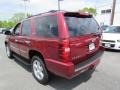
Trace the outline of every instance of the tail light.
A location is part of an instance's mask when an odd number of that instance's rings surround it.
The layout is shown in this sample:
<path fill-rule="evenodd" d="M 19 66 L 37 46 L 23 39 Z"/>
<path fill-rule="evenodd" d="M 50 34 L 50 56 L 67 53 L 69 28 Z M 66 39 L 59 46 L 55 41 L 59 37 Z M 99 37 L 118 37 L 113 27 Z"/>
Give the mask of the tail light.
<path fill-rule="evenodd" d="M 70 62 L 70 51 L 69 40 L 65 39 L 61 41 L 59 45 L 59 55 L 62 62 Z"/>

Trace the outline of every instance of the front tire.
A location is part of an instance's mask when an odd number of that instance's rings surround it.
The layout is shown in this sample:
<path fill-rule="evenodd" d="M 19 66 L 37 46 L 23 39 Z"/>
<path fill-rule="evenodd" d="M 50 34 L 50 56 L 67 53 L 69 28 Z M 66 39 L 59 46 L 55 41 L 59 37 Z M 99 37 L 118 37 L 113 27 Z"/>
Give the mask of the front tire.
<path fill-rule="evenodd" d="M 10 48 L 8 44 L 6 44 L 6 53 L 8 57 L 8 58 L 12 58 L 12 50 L 11 52 Z"/>
<path fill-rule="evenodd" d="M 39 83 L 43 84 L 47 84 L 47 83 L 49 80 L 49 75 L 44 63 L 42 59 L 38 56 L 33 56 L 32 59 L 32 73 L 34 77 Z"/>

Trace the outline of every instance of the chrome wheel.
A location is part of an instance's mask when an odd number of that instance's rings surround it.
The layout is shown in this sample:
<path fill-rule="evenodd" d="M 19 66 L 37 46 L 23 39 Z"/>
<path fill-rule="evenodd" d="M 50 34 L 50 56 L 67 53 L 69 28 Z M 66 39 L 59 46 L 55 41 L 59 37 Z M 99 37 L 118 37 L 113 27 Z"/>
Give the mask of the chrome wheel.
<path fill-rule="evenodd" d="M 35 75 L 37 78 L 37 79 L 42 80 L 44 77 L 43 68 L 41 64 L 38 60 L 34 60 L 33 63 L 33 71 Z"/>
<path fill-rule="evenodd" d="M 6 45 L 6 53 L 9 58 L 10 56 L 10 47 L 9 49 L 8 45 Z"/>

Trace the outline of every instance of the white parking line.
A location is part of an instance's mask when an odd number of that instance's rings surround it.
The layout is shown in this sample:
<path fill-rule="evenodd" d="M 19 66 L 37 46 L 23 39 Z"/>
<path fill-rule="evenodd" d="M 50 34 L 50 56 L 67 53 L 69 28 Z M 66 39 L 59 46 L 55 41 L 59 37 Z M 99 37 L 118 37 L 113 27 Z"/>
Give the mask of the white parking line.
<path fill-rule="evenodd" d="M 6 46 L 2 45 L 0 47 L 0 58 L 1 60 L 5 49 L 5 47 Z"/>
<path fill-rule="evenodd" d="M 1 60 L 1 56 L 0 54 L 0 58 Z"/>

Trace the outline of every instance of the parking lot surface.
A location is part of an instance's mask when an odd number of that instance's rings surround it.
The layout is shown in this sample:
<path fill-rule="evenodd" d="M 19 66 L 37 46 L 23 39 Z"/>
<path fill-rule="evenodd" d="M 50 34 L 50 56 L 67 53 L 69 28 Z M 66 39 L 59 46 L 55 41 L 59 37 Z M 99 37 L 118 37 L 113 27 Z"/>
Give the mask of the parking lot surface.
<path fill-rule="evenodd" d="M 37 82 L 33 77 L 30 71 L 28 66 L 26 66 L 19 62 L 13 59 L 8 59 L 6 55 L 5 50 L 4 42 L 5 36 L 1 34 L 0 35 L 0 90 L 120 90 L 120 51 L 116 51 L 110 50 L 105 51 L 105 52 L 103 56 L 100 64 L 92 74 L 85 73 L 77 77 L 70 80 L 67 80 L 60 77 L 54 76 L 53 76 L 51 81 L 47 84 L 49 85 L 42 85 Z"/>

